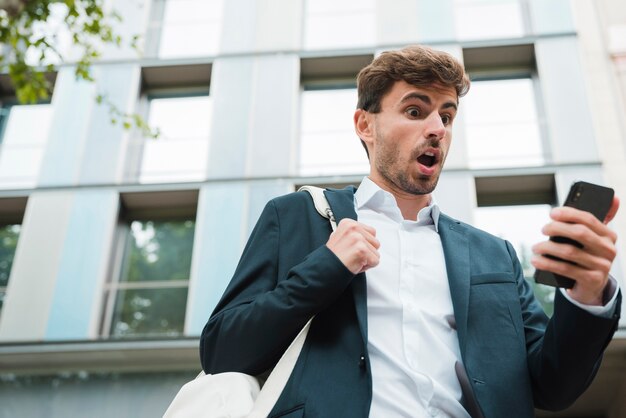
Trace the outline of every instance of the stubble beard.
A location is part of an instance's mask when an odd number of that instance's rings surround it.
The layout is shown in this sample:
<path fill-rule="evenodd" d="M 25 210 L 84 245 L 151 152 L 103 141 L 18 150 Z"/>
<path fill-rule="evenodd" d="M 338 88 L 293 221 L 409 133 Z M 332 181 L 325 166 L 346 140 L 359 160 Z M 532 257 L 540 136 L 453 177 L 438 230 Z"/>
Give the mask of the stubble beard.
<path fill-rule="evenodd" d="M 402 157 L 398 148 L 392 149 L 388 146 L 389 142 L 385 140 L 377 135 L 376 141 L 378 149 L 376 163 L 376 168 L 378 172 L 388 185 L 399 191 L 409 194 L 416 195 L 423 195 L 432 193 L 436 187 L 439 178 L 440 172 L 431 176 L 421 175 L 419 173 L 417 178 L 412 178 L 409 173 L 409 166 L 415 162 L 420 153 L 416 151 L 411 154 L 411 159 L 406 161 L 406 167 L 404 170 L 401 163 Z"/>

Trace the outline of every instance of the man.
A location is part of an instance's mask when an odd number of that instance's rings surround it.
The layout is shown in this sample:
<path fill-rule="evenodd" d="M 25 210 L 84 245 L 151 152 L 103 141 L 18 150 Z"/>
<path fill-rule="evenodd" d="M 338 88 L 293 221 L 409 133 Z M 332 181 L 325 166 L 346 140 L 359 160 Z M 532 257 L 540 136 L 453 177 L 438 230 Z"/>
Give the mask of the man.
<path fill-rule="evenodd" d="M 590 383 L 618 322 L 620 295 L 608 274 L 615 252 L 616 235 L 592 216 L 572 208 L 555 209 L 543 233 L 574 238 L 584 245 L 583 249 L 547 241 L 535 246 L 535 267 L 572 277 L 577 284 L 567 292 L 557 291 L 554 316 L 549 321 L 534 298 L 510 243 L 443 215 L 431 197 L 449 150 L 459 99 L 468 91 L 469 81 L 462 66 L 450 55 L 423 47 L 411 47 L 382 54 L 358 74 L 358 107 L 354 116 L 355 130 L 367 150 L 371 171 L 358 188 L 325 191 L 339 226 L 331 235 L 328 221 L 317 214 L 307 193 L 294 193 L 268 202 L 248 242 L 232 280 L 201 335 L 201 359 L 205 372 L 239 371 L 256 375 L 269 371 L 309 318 L 315 316 L 302 352 L 286 386 L 270 416 L 281 417 L 504 417 L 534 417 L 533 408 L 561 409 L 572 403 Z M 542 253 L 576 261 L 576 265 L 547 258 Z M 616 199 L 606 222 L 615 215 L 619 203 Z"/>

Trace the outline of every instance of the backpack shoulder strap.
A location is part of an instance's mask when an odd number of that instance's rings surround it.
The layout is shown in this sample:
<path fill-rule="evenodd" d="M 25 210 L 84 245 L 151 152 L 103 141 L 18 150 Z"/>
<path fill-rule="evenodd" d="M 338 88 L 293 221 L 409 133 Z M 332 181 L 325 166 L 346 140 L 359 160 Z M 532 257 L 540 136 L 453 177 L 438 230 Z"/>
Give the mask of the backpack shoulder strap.
<path fill-rule="evenodd" d="M 311 196 L 313 200 L 316 209 L 320 215 L 328 219 L 329 219 L 333 232 L 337 226 L 335 218 L 333 213 L 328 202 L 324 193 L 324 189 L 314 186 L 305 185 L 305 186 L 300 187 L 298 191 L 304 191 L 308 192 Z"/>

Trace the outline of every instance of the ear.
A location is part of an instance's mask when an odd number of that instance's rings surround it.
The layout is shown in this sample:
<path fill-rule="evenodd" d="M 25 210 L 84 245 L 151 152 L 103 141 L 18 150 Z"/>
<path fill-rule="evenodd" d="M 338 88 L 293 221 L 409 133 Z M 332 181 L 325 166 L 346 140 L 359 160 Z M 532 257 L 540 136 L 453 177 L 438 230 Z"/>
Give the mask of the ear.
<path fill-rule="evenodd" d="M 361 140 L 365 142 L 369 149 L 374 142 L 375 122 L 375 116 L 372 114 L 362 109 L 357 109 L 354 114 L 354 121 L 355 131 L 358 136 Z"/>

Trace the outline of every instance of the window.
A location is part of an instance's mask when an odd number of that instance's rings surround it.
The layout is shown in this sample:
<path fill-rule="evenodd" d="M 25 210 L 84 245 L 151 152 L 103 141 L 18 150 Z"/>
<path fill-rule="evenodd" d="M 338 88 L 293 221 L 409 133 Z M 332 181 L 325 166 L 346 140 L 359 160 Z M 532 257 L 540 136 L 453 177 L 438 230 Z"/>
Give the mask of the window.
<path fill-rule="evenodd" d="M 35 186 L 48 137 L 52 114 L 52 106 L 48 104 L 37 104 L 33 105 L 6 105 L 0 108 L 0 116 L 2 135 L 0 142 L 0 188 L 26 188 Z"/>
<path fill-rule="evenodd" d="M 212 104 L 207 92 L 194 95 L 148 95 L 148 122 L 151 127 L 160 129 L 160 137 L 142 139 L 140 144 L 143 148 L 139 171 L 139 183 L 151 183 L 197 181 L 204 179 L 206 175 L 206 167 L 209 149 L 209 135 Z"/>
<path fill-rule="evenodd" d="M 486 168 L 543 165 L 545 161 L 533 83 L 531 78 L 473 81 L 470 92 L 462 100 L 468 146 L 469 164 L 471 168 Z"/>
<path fill-rule="evenodd" d="M 146 46 L 147 55 L 160 58 L 173 58 L 207 56 L 212 56 L 217 54 L 219 47 L 222 23 L 223 0 L 154 0 L 149 27 L 148 42 Z"/>
<path fill-rule="evenodd" d="M 305 6 L 304 50 L 331 49 L 363 47 L 370 47 L 376 44 L 376 0 L 346 0 L 342 1 L 324 0 L 307 0 Z"/>
<path fill-rule="evenodd" d="M 523 37 L 527 32 L 522 5 L 523 0 L 455 0 L 455 20 L 457 36 L 458 40 L 469 40 L 490 39 Z"/>
<path fill-rule="evenodd" d="M 195 226 L 195 220 L 191 218 L 169 219 L 146 219 L 127 220 L 121 227 L 121 261 L 116 278 L 107 284 L 106 309 L 103 334 L 115 338 L 170 337 L 180 336 L 183 332 Z"/>
<path fill-rule="evenodd" d="M 524 277 L 532 283 L 536 297 L 542 305 L 547 314 L 551 315 L 553 310 L 554 288 L 535 283 L 533 278 L 534 268 L 530 263 L 533 245 L 547 238 L 540 232 L 542 228 L 549 220 L 549 213 L 556 200 L 556 192 L 553 175 L 528 175 L 526 176 L 517 176 L 482 178 L 476 178 L 476 185 L 478 205 L 474 213 L 474 225 L 479 228 L 509 241 L 513 246 L 522 265 Z"/>
<path fill-rule="evenodd" d="M 21 224 L 6 224 L 4 225 L 0 225 L 0 315 L 2 310 L 3 305 L 6 295 L 6 291 L 9 279 L 14 256 L 21 228 Z"/>
<path fill-rule="evenodd" d="M 353 116 L 357 101 L 357 92 L 354 84 L 336 84 L 334 85 L 306 85 L 301 98 L 301 126 L 300 163 L 300 174 L 305 176 L 367 173 L 369 166 L 366 153 L 354 131 Z"/>

